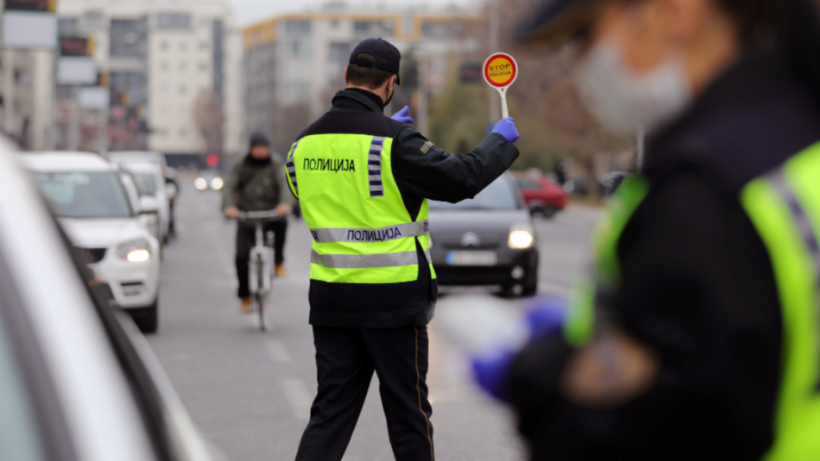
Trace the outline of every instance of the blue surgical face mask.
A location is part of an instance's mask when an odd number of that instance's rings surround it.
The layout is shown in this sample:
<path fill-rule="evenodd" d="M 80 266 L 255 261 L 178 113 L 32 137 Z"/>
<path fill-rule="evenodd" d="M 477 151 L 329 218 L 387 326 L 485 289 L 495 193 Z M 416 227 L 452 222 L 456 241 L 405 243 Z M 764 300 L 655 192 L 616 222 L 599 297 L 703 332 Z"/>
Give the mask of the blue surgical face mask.
<path fill-rule="evenodd" d="M 585 104 L 605 129 L 616 134 L 626 134 L 642 127 L 649 132 L 669 121 L 684 111 L 692 99 L 693 93 L 689 85 L 685 68 L 679 60 L 669 60 L 647 72 L 639 74 L 631 70 L 624 64 L 623 49 L 617 42 L 604 39 L 593 47 L 576 68 L 573 80 Z"/>

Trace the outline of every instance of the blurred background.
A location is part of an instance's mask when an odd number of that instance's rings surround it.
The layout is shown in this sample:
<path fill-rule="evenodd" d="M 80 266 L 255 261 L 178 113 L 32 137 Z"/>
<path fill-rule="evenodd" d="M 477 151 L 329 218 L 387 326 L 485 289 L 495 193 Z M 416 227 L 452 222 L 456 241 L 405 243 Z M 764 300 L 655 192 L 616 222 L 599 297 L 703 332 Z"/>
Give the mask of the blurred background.
<path fill-rule="evenodd" d="M 443 300 L 453 293 L 480 291 L 508 299 L 513 309 L 539 293 L 568 297 L 575 277 L 586 268 L 589 235 L 609 191 L 638 161 L 639 136 L 618 138 L 604 134 L 580 105 L 568 77 L 569 49 L 531 55 L 514 50 L 508 40 L 533 0 L 381 1 L 183 0 L 7 0 L 3 3 L 0 51 L 0 132 L 20 148 L 22 162 L 85 263 L 92 285 L 108 294 L 106 303 L 124 308 L 135 319 L 217 460 L 293 459 L 315 392 L 315 370 L 307 304 L 311 236 L 295 208 L 284 254 L 289 277 L 275 279 L 264 334 L 254 318 L 238 315 L 234 261 L 235 222 L 223 219 L 220 195 L 228 169 L 247 154 L 252 132 L 268 136 L 274 155 L 284 155 L 300 132 L 329 108 L 333 95 L 344 86 L 344 70 L 353 48 L 363 39 L 381 36 L 402 51 L 402 81 L 387 114 L 409 104 L 416 127 L 442 148 L 458 155 L 472 150 L 500 117 L 500 98 L 482 79 L 483 61 L 496 50 L 514 54 L 520 75 L 508 93 L 510 111 L 521 133 L 516 173 L 504 176 L 475 199 L 456 206 L 434 202 L 431 214 L 434 264 L 441 280 Z M 508 411 L 473 388 L 459 353 L 442 339 L 433 321 L 430 354 L 430 396 L 433 406 L 437 457 L 449 460 L 514 460 L 526 457 Z M 345 461 L 379 461 L 392 458 L 375 380 Z M 0 192 L 6 205 L 26 197 L 2 178 Z M 29 249 L 40 245 L 33 230 L 13 246 Z M 77 365 L 97 362 L 76 351 Z M 12 153 L 5 143 L 0 143 L 0 160 Z M 17 220 L 0 220 L 1 231 Z M 46 303 L 35 303 L 31 309 L 52 308 Z M 53 284 L 35 290 L 48 294 Z M 101 425 L 102 434 L 117 428 Z M 76 341 L 88 336 L 78 329 Z"/>
<path fill-rule="evenodd" d="M 392 108 L 410 105 L 418 128 L 442 147 L 457 154 L 469 151 L 500 116 L 497 97 L 482 80 L 481 65 L 491 51 L 512 50 L 508 38 L 532 0 L 462 0 L 457 2 L 367 1 L 288 2 L 248 0 L 154 1 L 124 0 L 7 1 L 6 21 L 29 16 L 38 3 L 54 10 L 51 21 L 35 21 L 33 27 L 7 31 L 0 72 L 0 129 L 24 149 L 149 150 L 165 153 L 170 166 L 189 170 L 209 167 L 225 168 L 246 152 L 249 135 L 256 130 L 268 136 L 278 152 L 286 152 L 299 132 L 328 108 L 333 94 L 344 85 L 343 71 L 352 48 L 364 38 L 378 36 L 392 41 L 403 53 L 403 79 Z M 599 177 L 607 172 L 627 170 L 635 166 L 635 139 L 615 139 L 598 129 L 577 101 L 566 72 L 570 52 L 560 50 L 547 54 L 517 55 L 522 74 L 509 93 L 510 105 L 522 135 L 517 169 L 537 169 L 551 176 L 574 195 L 600 197 Z"/>

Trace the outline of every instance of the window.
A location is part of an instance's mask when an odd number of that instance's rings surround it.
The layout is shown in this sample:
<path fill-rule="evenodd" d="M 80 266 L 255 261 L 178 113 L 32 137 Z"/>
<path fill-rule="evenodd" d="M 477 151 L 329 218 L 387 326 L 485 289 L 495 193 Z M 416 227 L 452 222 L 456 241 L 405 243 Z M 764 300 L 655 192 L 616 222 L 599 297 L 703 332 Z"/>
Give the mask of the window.
<path fill-rule="evenodd" d="M 309 34 L 311 29 L 311 21 L 285 21 L 285 32 L 288 34 L 300 35 Z"/>
<path fill-rule="evenodd" d="M 169 64 L 167 61 L 163 61 L 160 65 L 159 67 L 162 72 L 167 72 L 169 69 Z"/>
<path fill-rule="evenodd" d="M 310 56 L 310 52 L 309 41 L 305 40 L 300 40 L 289 40 L 285 43 L 287 55 L 294 58 L 305 58 Z"/>
<path fill-rule="evenodd" d="M 169 45 L 168 41 L 162 41 L 160 44 L 160 50 L 162 51 L 166 51 L 169 49 Z"/>
<path fill-rule="evenodd" d="M 426 21 L 422 23 L 422 27 L 421 36 L 427 38 L 449 38 L 455 36 L 460 29 L 460 22 L 444 22 Z"/>
<path fill-rule="evenodd" d="M 60 37 L 71 36 L 77 36 L 81 35 L 79 25 L 79 20 L 75 18 L 60 18 L 58 24 L 58 29 Z"/>
<path fill-rule="evenodd" d="M 0 408 L 4 408 L 0 413 L 0 426 L 5 428 L 0 435 L 0 444 L 3 448 L 3 452 L 12 458 L 38 460 L 45 459 L 43 446 L 44 442 L 38 433 L 35 411 L 30 404 L 32 396 L 28 394 L 23 370 L 18 365 L 11 339 L 6 332 L 7 328 L 0 321 Z"/>
<path fill-rule="evenodd" d="M 181 42 L 179 45 L 179 50 L 180 52 L 184 52 L 187 51 L 187 45 L 185 42 Z"/>
<path fill-rule="evenodd" d="M 205 41 L 201 41 L 199 44 L 199 49 L 202 51 L 207 51 L 209 47 L 209 44 Z"/>
<path fill-rule="evenodd" d="M 181 85 L 179 88 L 179 94 L 182 95 L 186 95 L 187 93 L 187 88 L 185 85 Z"/>
<path fill-rule="evenodd" d="M 430 209 L 452 209 L 475 210 L 498 209 L 519 209 L 519 204 L 516 192 L 508 179 L 501 177 L 491 184 L 474 198 L 465 200 L 456 204 L 434 201 L 430 201 Z"/>
<path fill-rule="evenodd" d="M 59 217 L 78 218 L 121 218 L 133 216 L 125 191 L 116 173 L 110 172 L 91 173 L 85 172 L 62 172 L 58 173 L 38 173 L 34 175 L 37 184 Z"/>
<path fill-rule="evenodd" d="M 185 61 L 180 61 L 182 62 L 179 62 L 179 70 L 182 74 L 183 73 L 187 70 L 187 64 Z"/>
<path fill-rule="evenodd" d="M 105 27 L 105 19 L 102 10 L 90 10 L 85 12 L 84 16 L 85 30 L 93 32 L 103 30 Z"/>
<path fill-rule="evenodd" d="M 526 179 L 519 179 L 518 181 L 517 179 L 518 186 L 523 190 L 537 190 L 541 189 L 541 188 L 540 184 L 535 181 Z"/>
<path fill-rule="evenodd" d="M 288 102 L 292 102 L 307 99 L 310 95 L 310 82 L 289 82 L 284 85 L 283 92 L 283 99 Z"/>
<path fill-rule="evenodd" d="M 159 13 L 157 16 L 157 29 L 173 30 L 188 29 L 191 27 L 192 19 L 190 13 Z"/>
<path fill-rule="evenodd" d="M 147 54 L 147 23 L 144 18 L 137 20 L 112 20 L 110 30 L 110 57 L 125 57 L 144 58 Z"/>
<path fill-rule="evenodd" d="M 205 62 L 201 62 L 199 65 L 199 68 L 200 72 L 206 72 L 210 70 L 210 68 L 209 63 Z"/>

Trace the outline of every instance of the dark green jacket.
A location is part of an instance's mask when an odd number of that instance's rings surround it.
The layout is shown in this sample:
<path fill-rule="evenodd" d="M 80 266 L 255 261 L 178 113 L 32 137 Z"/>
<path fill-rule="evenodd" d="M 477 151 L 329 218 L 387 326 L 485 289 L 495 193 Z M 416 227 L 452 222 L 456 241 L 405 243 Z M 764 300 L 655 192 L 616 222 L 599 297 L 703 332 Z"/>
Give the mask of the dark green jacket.
<path fill-rule="evenodd" d="M 252 160 L 247 156 L 234 164 L 227 178 L 222 191 L 222 204 L 223 210 L 231 207 L 235 207 L 242 211 L 261 211 L 273 209 L 282 204 L 292 204 L 292 199 L 285 175 L 286 171 L 283 161 L 276 154 L 272 154 L 270 163 L 260 165 Z"/>

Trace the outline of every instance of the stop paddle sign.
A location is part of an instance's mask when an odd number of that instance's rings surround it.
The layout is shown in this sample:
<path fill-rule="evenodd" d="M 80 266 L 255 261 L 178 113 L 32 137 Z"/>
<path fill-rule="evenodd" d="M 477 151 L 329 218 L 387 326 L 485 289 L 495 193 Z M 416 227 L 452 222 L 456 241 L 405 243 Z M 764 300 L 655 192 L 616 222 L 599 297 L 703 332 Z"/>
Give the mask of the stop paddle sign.
<path fill-rule="evenodd" d="M 517 64 L 514 58 L 508 54 L 504 53 L 497 53 L 490 56 L 485 62 L 483 70 L 485 81 L 499 92 L 502 100 L 502 118 L 509 118 L 509 113 L 506 96 L 507 89 L 514 83 L 518 75 L 518 69 Z"/>

